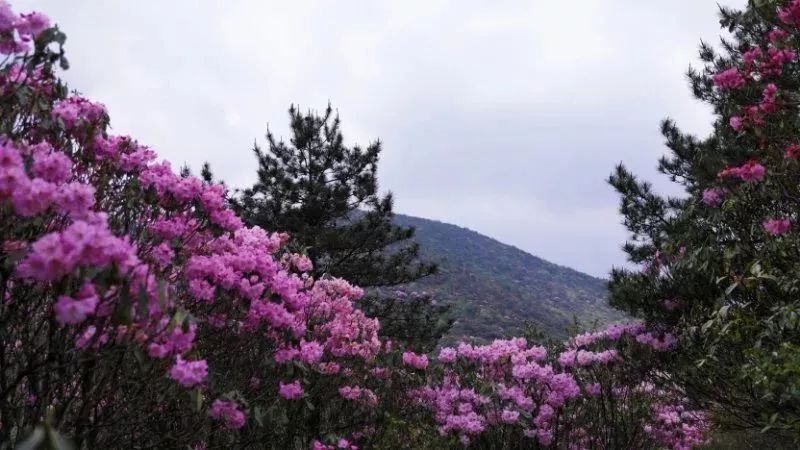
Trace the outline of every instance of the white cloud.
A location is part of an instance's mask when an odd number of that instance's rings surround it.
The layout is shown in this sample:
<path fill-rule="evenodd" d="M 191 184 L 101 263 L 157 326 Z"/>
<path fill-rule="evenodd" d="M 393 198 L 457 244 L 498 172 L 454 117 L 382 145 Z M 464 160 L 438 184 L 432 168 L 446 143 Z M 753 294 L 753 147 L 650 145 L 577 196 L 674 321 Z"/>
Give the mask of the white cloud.
<path fill-rule="evenodd" d="M 655 160 L 665 152 L 657 123 L 668 115 L 691 132 L 707 133 L 710 110 L 692 99 L 683 75 L 690 62 L 696 64 L 696 48 L 701 38 L 714 43 L 719 33 L 715 0 L 674 0 L 666 3 L 633 0 L 417 1 L 348 1 L 116 2 L 31 0 L 13 3 L 18 10 L 39 9 L 49 14 L 68 33 L 67 51 L 73 67 L 66 75 L 72 86 L 108 105 L 116 132 L 132 134 L 178 166 L 186 162 L 196 168 L 208 159 L 217 174 L 233 185 L 245 185 L 256 176 L 250 146 L 269 127 L 285 137 L 289 103 L 320 110 L 331 100 L 341 113 L 346 140 L 363 144 L 380 137 L 385 146 L 380 165 L 381 187 L 395 192 L 398 210 L 467 226 L 551 260 L 599 275 L 624 260 L 619 248 L 625 236 L 616 211 L 617 198 L 603 180 L 619 160 L 647 178 L 656 179 Z M 741 7 L 746 0 L 726 0 L 721 3 Z M 671 189 L 663 180 L 655 186 Z"/>

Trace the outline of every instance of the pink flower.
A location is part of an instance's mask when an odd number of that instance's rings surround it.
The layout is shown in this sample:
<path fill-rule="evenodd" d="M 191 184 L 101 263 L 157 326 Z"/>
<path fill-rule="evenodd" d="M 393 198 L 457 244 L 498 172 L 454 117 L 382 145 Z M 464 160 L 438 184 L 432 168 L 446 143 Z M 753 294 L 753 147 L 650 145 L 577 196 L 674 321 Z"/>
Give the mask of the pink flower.
<path fill-rule="evenodd" d="M 750 182 L 755 181 L 759 181 L 763 179 L 766 171 L 763 165 L 755 161 L 749 161 L 742 166 L 741 167 L 740 177 L 743 181 Z"/>
<path fill-rule="evenodd" d="M 27 217 L 33 217 L 46 211 L 51 205 L 55 197 L 57 185 L 46 181 L 40 178 L 35 178 L 30 180 L 26 179 L 19 180 L 19 183 L 12 195 L 12 200 L 15 210 L 20 216 Z"/>
<path fill-rule="evenodd" d="M 323 443 L 318 440 L 315 440 L 312 444 L 311 449 L 314 450 L 332 450 L 335 448 L 332 446 L 323 444 Z"/>
<path fill-rule="evenodd" d="M 732 116 L 729 122 L 731 127 L 736 131 L 741 131 L 744 122 L 741 116 Z"/>
<path fill-rule="evenodd" d="M 785 31 L 777 28 L 772 30 L 768 33 L 768 39 L 772 44 L 777 44 L 783 41 L 789 34 Z"/>
<path fill-rule="evenodd" d="M 310 364 L 314 364 L 320 361 L 323 355 L 323 348 L 318 342 L 314 341 L 302 341 L 300 345 L 300 351 L 299 356 L 301 361 Z"/>
<path fill-rule="evenodd" d="M 739 167 L 727 167 L 719 172 L 718 176 L 722 178 L 727 177 L 735 177 L 747 182 L 759 181 L 764 178 L 766 171 L 763 165 L 753 160 L 751 160 Z"/>
<path fill-rule="evenodd" d="M 99 300 L 96 294 L 93 284 L 86 282 L 78 292 L 75 298 L 63 295 L 59 297 L 54 307 L 54 311 L 58 322 L 63 325 L 70 324 L 77 324 L 82 322 L 89 316 L 94 314 Z"/>
<path fill-rule="evenodd" d="M 18 32 L 22 35 L 29 35 L 35 37 L 37 37 L 41 32 L 50 27 L 50 22 L 48 17 L 41 13 L 37 12 L 32 12 L 27 14 L 20 14 L 20 19 L 17 23 Z"/>
<path fill-rule="evenodd" d="M 244 413 L 238 409 L 238 405 L 234 402 L 226 400 L 218 399 L 213 402 L 209 415 L 213 418 L 223 421 L 225 428 L 232 429 L 238 429 L 243 427 L 247 421 Z"/>
<path fill-rule="evenodd" d="M 449 347 L 445 347 L 440 350 L 438 360 L 442 363 L 448 364 L 456 361 L 457 351 L 453 348 Z"/>
<path fill-rule="evenodd" d="M 553 439 L 553 435 L 552 430 L 548 429 L 540 429 L 536 431 L 536 436 L 539 443 L 544 446 L 548 446 L 552 443 Z"/>
<path fill-rule="evenodd" d="M 295 380 L 293 383 L 285 384 L 282 382 L 279 383 L 279 395 L 283 398 L 287 400 L 295 400 L 301 398 L 304 392 L 303 388 L 299 380 Z"/>
<path fill-rule="evenodd" d="M 290 256 L 289 262 L 297 271 L 302 272 L 308 272 L 313 269 L 313 265 L 311 261 L 307 256 L 303 255 L 294 254 Z"/>
<path fill-rule="evenodd" d="M 204 381 L 208 374 L 208 368 L 206 360 L 189 361 L 183 360 L 180 355 L 176 357 L 176 362 L 169 372 L 170 377 L 175 380 L 184 387 L 191 387 Z"/>
<path fill-rule="evenodd" d="M 100 103 L 94 103 L 84 98 L 76 96 L 73 96 L 59 102 L 53 107 L 52 112 L 53 118 L 61 121 L 68 130 L 73 129 L 76 125 L 85 124 L 97 124 L 100 120 L 106 116 L 106 110 L 104 105 Z"/>
<path fill-rule="evenodd" d="M 341 386 L 338 391 L 340 396 L 345 399 L 353 401 L 357 401 L 368 406 L 376 406 L 378 402 L 378 399 L 374 392 L 369 389 L 356 386 Z"/>
<path fill-rule="evenodd" d="M 17 267 L 18 274 L 23 278 L 31 280 L 46 281 L 56 280 L 70 273 L 78 266 L 93 267 L 99 268 L 114 264 L 122 274 L 138 263 L 135 250 L 126 239 L 117 238 L 109 231 L 105 224 L 91 223 L 83 221 L 75 221 L 62 231 L 44 235 L 31 245 L 31 251 Z"/>
<path fill-rule="evenodd" d="M 75 347 L 79 349 L 86 349 L 91 343 L 93 348 L 98 348 L 107 343 L 108 341 L 108 334 L 104 332 L 97 336 L 97 329 L 94 325 L 90 325 L 81 333 L 75 338 Z"/>
<path fill-rule="evenodd" d="M 55 207 L 59 213 L 79 220 L 88 218 L 95 204 L 95 189 L 90 185 L 77 182 L 60 185 L 54 197 Z"/>
<path fill-rule="evenodd" d="M 404 352 L 402 356 L 402 361 L 404 365 L 410 366 L 416 369 L 421 370 L 426 369 L 429 363 L 428 359 L 426 355 L 418 355 L 412 352 Z"/>
<path fill-rule="evenodd" d="M 786 233 L 790 230 L 791 226 L 791 220 L 787 218 L 783 219 L 771 219 L 763 221 L 763 227 L 766 232 L 774 236 L 778 236 Z"/>
<path fill-rule="evenodd" d="M 703 191 L 702 198 L 704 204 L 709 207 L 718 207 L 722 203 L 724 195 L 727 191 L 723 188 L 708 188 Z"/>
<path fill-rule="evenodd" d="M 762 95 L 762 101 L 759 105 L 759 108 L 767 114 L 775 113 L 778 109 L 778 105 L 776 101 L 776 98 L 778 90 L 777 86 L 773 83 L 769 83 L 765 88 Z"/>
<path fill-rule="evenodd" d="M 73 164 L 70 158 L 61 152 L 54 151 L 47 145 L 50 149 L 45 148 L 35 152 L 33 156 L 33 160 L 32 171 L 35 176 L 43 179 L 46 181 L 56 183 L 64 183 L 70 178 Z"/>
<path fill-rule="evenodd" d="M 752 69 L 753 65 L 760 59 L 762 58 L 763 54 L 760 48 L 756 47 L 747 51 L 742 54 L 742 59 L 746 69 Z"/>
<path fill-rule="evenodd" d="M 172 258 L 174 258 L 175 254 L 171 247 L 169 243 L 164 242 L 154 247 L 151 253 L 151 257 L 156 264 L 160 267 L 164 268 L 170 265 Z"/>
<path fill-rule="evenodd" d="M 713 76 L 712 78 L 716 86 L 722 89 L 737 89 L 743 87 L 745 83 L 745 80 L 736 68 L 729 68 Z"/>
<path fill-rule="evenodd" d="M 787 6 L 778 10 L 778 16 L 781 21 L 785 24 L 795 26 L 800 26 L 800 0 L 792 0 Z"/>
<path fill-rule="evenodd" d="M 341 371 L 341 364 L 334 362 L 325 362 L 319 364 L 319 369 L 321 373 L 328 375 L 336 374 Z"/>
<path fill-rule="evenodd" d="M 788 159 L 791 158 L 793 159 L 800 158 L 800 144 L 792 144 L 786 147 L 786 148 L 784 157 Z"/>
<path fill-rule="evenodd" d="M 501 418 L 502 422 L 509 424 L 512 424 L 517 422 L 520 414 L 518 411 L 509 410 L 505 409 L 507 410 L 503 410 L 501 414 Z"/>
<path fill-rule="evenodd" d="M 375 367 L 370 370 L 370 374 L 377 379 L 386 379 L 390 376 L 390 372 L 389 368 L 385 367 Z"/>
<path fill-rule="evenodd" d="M 648 333 L 643 333 L 636 336 L 636 341 L 649 347 L 658 352 L 663 352 L 672 349 L 677 343 L 677 339 L 672 333 L 662 333 L 661 338 L 657 337 L 657 334 L 653 332 L 646 332 Z"/>
<path fill-rule="evenodd" d="M 796 51 L 786 48 L 782 49 L 778 49 L 774 47 L 770 47 L 767 52 L 767 58 L 760 63 L 758 70 L 763 76 L 780 76 L 783 71 L 783 65 L 794 60 L 797 56 Z"/>

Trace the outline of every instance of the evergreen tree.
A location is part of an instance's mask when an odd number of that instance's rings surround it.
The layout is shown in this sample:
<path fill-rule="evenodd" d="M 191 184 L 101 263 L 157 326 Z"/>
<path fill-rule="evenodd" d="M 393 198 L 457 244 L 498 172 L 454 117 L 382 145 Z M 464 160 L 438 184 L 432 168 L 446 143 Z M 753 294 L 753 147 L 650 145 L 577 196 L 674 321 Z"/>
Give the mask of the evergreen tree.
<path fill-rule="evenodd" d="M 798 115 L 800 70 L 796 57 L 800 48 L 800 0 L 786 1 L 752 1 L 744 11 L 721 8 L 721 26 L 731 32 L 731 38 L 722 40 L 721 53 L 703 42 L 699 54 L 706 67 L 687 73 L 695 97 L 711 105 L 716 117 L 711 135 L 702 140 L 684 133 L 669 119 L 662 124 L 662 131 L 671 154 L 659 160 L 659 170 L 684 188 L 686 195 L 671 199 L 654 193 L 652 188 L 620 165 L 609 181 L 621 195 L 621 212 L 632 239 L 624 246 L 630 261 L 641 265 L 641 270 L 613 269 L 609 285 L 612 304 L 642 316 L 650 326 L 679 333 L 680 338 L 668 381 L 681 383 L 690 397 L 712 411 L 718 424 L 734 428 L 800 430 L 800 234 L 798 228 L 800 197 L 800 119 Z"/>
<path fill-rule="evenodd" d="M 434 273 L 437 268 L 435 264 L 419 261 L 419 244 L 413 241 L 414 229 L 393 224 L 392 194 L 379 195 L 376 173 L 381 144 L 376 141 L 365 148 L 345 146 L 338 117 L 329 105 L 322 115 L 311 112 L 303 114 L 293 106 L 289 109 L 292 137 L 288 144 L 268 132 L 266 152 L 256 145 L 254 149 L 258 162 L 258 181 L 251 187 L 241 192 L 233 201 L 234 207 L 245 221 L 271 231 L 285 231 L 291 235 L 290 247 L 295 251 L 306 254 L 311 260 L 315 277 L 331 276 L 344 278 L 362 287 L 373 288 L 407 283 Z M 369 289 L 359 306 L 368 316 L 379 318 L 384 325 L 381 330 L 381 336 L 420 351 L 430 351 L 452 326 L 449 305 L 438 305 L 428 296 L 405 298 L 387 293 L 385 289 Z M 213 177 L 208 169 L 204 168 L 204 179 Z"/>
<path fill-rule="evenodd" d="M 433 351 L 440 340 L 452 327 L 455 320 L 452 314 L 451 305 L 438 303 L 430 295 L 413 292 L 409 295 L 402 291 L 398 291 L 391 295 L 369 295 L 359 302 L 359 307 L 367 316 L 379 318 L 381 325 L 380 334 L 382 338 L 402 343 L 407 348 L 419 353 L 427 353 Z"/>
<path fill-rule="evenodd" d="M 267 132 L 268 149 L 264 151 L 256 144 L 254 151 L 258 161 L 258 180 L 253 186 L 241 192 L 233 204 L 247 223 L 267 229 L 289 232 L 296 250 L 306 253 L 313 263 L 315 276 L 327 275 L 344 278 L 363 287 L 394 285 L 415 280 L 435 272 L 436 265 L 419 261 L 419 245 L 412 241 L 414 229 L 393 225 L 392 194 L 379 195 L 376 173 L 381 144 L 378 140 L 365 148 L 345 146 L 338 117 L 329 105 L 321 116 L 313 111 L 303 114 L 293 106 L 289 109 L 292 137 L 288 144 Z"/>

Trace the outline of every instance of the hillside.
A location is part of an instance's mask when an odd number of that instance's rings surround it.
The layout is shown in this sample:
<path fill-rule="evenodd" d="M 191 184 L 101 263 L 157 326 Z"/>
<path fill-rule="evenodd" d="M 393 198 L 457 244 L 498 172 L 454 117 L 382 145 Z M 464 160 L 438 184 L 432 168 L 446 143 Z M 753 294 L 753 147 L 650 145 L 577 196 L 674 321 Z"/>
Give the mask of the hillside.
<path fill-rule="evenodd" d="M 421 244 L 424 257 L 440 263 L 440 273 L 407 286 L 408 290 L 423 291 L 432 294 L 437 301 L 453 304 L 457 319 L 449 338 L 473 336 L 488 339 L 511 335 L 521 327 L 526 320 L 536 321 L 545 331 L 557 337 L 565 336 L 565 328 L 576 316 L 584 324 L 596 319 L 607 322 L 624 319 L 624 315 L 606 305 L 606 292 L 603 280 L 543 260 L 519 249 L 465 228 L 436 221 L 397 214 L 397 224 L 416 227 L 416 240 Z"/>

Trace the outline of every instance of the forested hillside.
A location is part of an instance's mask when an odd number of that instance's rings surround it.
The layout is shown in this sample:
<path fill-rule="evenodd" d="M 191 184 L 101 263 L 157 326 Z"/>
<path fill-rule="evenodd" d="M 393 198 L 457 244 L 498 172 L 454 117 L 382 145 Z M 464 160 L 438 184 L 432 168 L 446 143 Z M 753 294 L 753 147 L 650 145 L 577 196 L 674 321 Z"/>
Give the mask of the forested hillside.
<path fill-rule="evenodd" d="M 454 225 L 416 217 L 396 215 L 395 224 L 416 227 L 416 240 L 421 245 L 423 257 L 439 263 L 439 273 L 411 284 L 408 290 L 429 292 L 437 301 L 453 304 L 457 320 L 450 334 L 451 338 L 473 336 L 488 339 L 512 335 L 520 330 L 526 320 L 535 321 L 545 331 L 556 337 L 565 337 L 565 328 L 576 317 L 585 325 L 597 320 L 603 323 L 624 319 L 624 315 L 607 305 L 604 281 L 568 268 L 554 264 L 474 231 Z"/>

